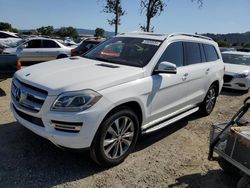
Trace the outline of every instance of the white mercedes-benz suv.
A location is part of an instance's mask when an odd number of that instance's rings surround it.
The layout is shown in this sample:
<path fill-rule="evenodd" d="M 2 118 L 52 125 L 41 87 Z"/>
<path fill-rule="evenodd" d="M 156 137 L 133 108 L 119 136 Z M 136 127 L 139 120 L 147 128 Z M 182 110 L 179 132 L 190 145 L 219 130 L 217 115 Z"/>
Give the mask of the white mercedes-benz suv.
<path fill-rule="evenodd" d="M 168 35 L 135 32 L 116 36 L 95 47 L 82 57 L 74 57 L 56 60 L 28 67 L 17 72 L 12 81 L 12 93 L 11 108 L 14 115 L 21 124 L 35 133 L 49 140 L 59 147 L 75 149 L 89 149 L 92 157 L 96 162 L 104 166 L 112 166 L 122 162 L 134 148 L 139 135 L 158 130 L 183 118 L 199 110 L 205 115 L 209 115 L 213 109 L 218 95 L 223 85 L 224 65 L 216 42 L 209 38 L 197 35 L 179 33 Z"/>

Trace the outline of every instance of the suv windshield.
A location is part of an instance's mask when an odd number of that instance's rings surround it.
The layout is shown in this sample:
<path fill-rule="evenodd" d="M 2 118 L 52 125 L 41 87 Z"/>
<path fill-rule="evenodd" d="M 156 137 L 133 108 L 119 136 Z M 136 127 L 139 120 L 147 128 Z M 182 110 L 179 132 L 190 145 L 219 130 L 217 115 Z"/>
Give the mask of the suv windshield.
<path fill-rule="evenodd" d="M 99 60 L 101 61 L 113 63 L 139 67 L 144 67 L 151 59 L 161 44 L 161 41 L 148 39 L 139 38 L 121 37 L 114 37 L 104 42 L 95 48 L 84 55 L 86 58 Z"/>
<path fill-rule="evenodd" d="M 250 66 L 250 55 L 246 55 L 232 54 L 222 54 L 223 61 L 226 63 L 235 64 L 241 65 L 245 65 Z"/>

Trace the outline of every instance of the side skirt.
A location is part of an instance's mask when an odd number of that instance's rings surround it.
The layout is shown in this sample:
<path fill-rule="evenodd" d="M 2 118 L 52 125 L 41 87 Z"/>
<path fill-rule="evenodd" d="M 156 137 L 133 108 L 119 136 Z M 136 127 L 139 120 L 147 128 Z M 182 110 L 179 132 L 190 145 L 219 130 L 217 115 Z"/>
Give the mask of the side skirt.
<path fill-rule="evenodd" d="M 146 129 L 144 129 L 142 130 L 142 134 L 147 134 L 153 132 L 169 125 L 181 119 L 198 111 L 199 109 L 199 107 L 197 107 L 192 109 L 191 109 L 185 112 L 173 117 L 174 118 L 170 118 L 165 121 L 154 125 Z"/>

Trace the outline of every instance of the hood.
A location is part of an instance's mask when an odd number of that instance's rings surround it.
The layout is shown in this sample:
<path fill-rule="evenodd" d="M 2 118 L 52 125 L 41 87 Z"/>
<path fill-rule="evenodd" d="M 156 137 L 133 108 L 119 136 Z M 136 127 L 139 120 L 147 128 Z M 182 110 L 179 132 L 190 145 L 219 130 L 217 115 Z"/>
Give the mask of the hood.
<path fill-rule="evenodd" d="M 35 65 L 22 69 L 17 72 L 15 76 L 19 79 L 24 82 L 48 91 L 49 95 L 57 95 L 63 92 L 70 91 L 74 91 L 86 89 L 91 89 L 97 91 L 127 82 L 138 79 L 143 77 L 143 68 L 134 67 L 121 65 L 102 62 L 100 61 L 92 60 L 80 57 L 76 57 L 74 58 L 64 58 L 59 60 L 55 60 Z"/>
<path fill-rule="evenodd" d="M 245 65 L 241 65 L 233 64 L 225 63 L 225 71 L 226 73 L 235 74 L 241 74 L 241 73 L 249 71 L 250 73 L 250 66 Z"/>

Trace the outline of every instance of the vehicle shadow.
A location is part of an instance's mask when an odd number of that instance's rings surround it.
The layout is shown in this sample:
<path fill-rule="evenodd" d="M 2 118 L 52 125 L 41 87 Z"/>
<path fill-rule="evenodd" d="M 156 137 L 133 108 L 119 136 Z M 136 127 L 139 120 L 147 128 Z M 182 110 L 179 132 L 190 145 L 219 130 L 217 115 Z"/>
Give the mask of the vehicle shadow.
<path fill-rule="evenodd" d="M 198 173 L 194 174 L 186 175 L 176 179 L 176 183 L 168 186 L 169 188 L 184 187 L 184 186 L 188 188 L 201 188 L 199 187 L 206 188 L 235 188 L 237 184 L 238 178 L 225 173 L 221 170 L 212 170 L 205 174 L 202 174 Z"/>
<path fill-rule="evenodd" d="M 188 123 L 188 120 L 189 122 L 191 116 L 189 116 L 177 122 L 159 130 L 148 134 L 142 135 L 138 142 L 137 146 L 136 144 L 135 152 L 142 150 L 163 139 L 166 137 L 167 137 L 179 130 L 185 127 Z"/>
<path fill-rule="evenodd" d="M 0 97 L 6 96 L 6 92 L 2 89 L 0 87 Z"/>
<path fill-rule="evenodd" d="M 244 91 L 236 90 L 225 88 L 223 88 L 220 94 L 220 95 L 229 96 L 241 96 L 246 94 L 248 92 Z"/>
<path fill-rule="evenodd" d="M 0 187 L 50 187 L 64 183 L 79 180 L 97 173 L 105 169 L 92 162 L 87 152 L 81 153 L 68 151 L 64 151 L 58 148 L 48 141 L 38 136 L 21 126 L 16 122 L 0 125 L 0 165 Z"/>
<path fill-rule="evenodd" d="M 0 125 L 0 177 L 0 187 L 50 187 L 62 184 L 63 183 L 79 180 L 106 170 L 106 169 L 99 166 L 92 161 L 88 152 L 80 152 L 64 151 L 58 148 L 48 141 L 33 133 L 22 126 L 17 122 L 14 122 L 6 124 Z M 175 123 L 174 126 L 170 126 L 162 129 L 161 130 L 144 136 L 147 139 L 140 139 L 134 152 L 144 149 L 179 130 L 187 125 L 191 117 L 188 117 Z"/>

